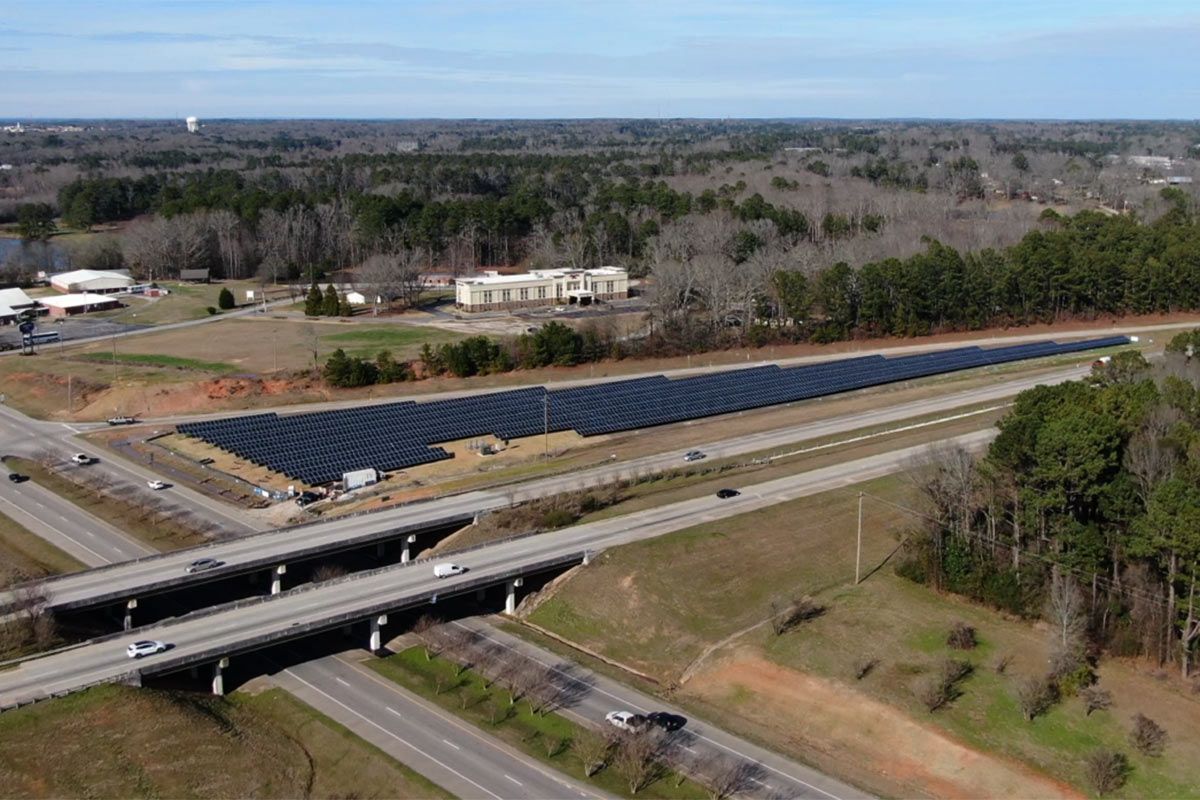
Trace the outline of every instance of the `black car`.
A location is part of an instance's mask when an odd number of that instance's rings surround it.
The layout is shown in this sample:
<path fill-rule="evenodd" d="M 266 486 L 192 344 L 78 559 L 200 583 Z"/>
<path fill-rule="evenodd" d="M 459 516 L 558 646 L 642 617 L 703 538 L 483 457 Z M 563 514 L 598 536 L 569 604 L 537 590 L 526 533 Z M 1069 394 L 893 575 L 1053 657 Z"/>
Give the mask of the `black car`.
<path fill-rule="evenodd" d="M 9 473 L 8 478 L 10 482 L 17 483 L 21 483 L 29 480 L 29 476 L 17 473 Z"/>
<path fill-rule="evenodd" d="M 687 719 L 680 715 L 660 711 L 648 714 L 647 718 L 650 723 L 668 732 L 673 732 L 681 729 L 687 724 Z"/>
<path fill-rule="evenodd" d="M 740 492 L 734 489 L 728 488 L 724 488 L 716 491 L 716 498 L 725 499 L 736 497 L 740 495 Z"/>
<path fill-rule="evenodd" d="M 319 495 L 313 492 L 305 491 L 296 497 L 295 501 L 298 506 L 304 507 L 320 499 Z"/>

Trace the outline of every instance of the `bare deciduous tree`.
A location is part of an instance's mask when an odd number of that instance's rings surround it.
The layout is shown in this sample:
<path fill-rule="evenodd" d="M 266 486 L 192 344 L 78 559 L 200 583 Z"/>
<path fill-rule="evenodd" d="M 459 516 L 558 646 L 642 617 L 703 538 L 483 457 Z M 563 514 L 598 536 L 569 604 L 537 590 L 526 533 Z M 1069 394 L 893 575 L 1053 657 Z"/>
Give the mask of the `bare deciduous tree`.
<path fill-rule="evenodd" d="M 613 745 L 612 739 L 590 730 L 585 730 L 573 739 L 571 743 L 572 750 L 580 760 L 585 777 L 590 777 L 606 765 Z"/>

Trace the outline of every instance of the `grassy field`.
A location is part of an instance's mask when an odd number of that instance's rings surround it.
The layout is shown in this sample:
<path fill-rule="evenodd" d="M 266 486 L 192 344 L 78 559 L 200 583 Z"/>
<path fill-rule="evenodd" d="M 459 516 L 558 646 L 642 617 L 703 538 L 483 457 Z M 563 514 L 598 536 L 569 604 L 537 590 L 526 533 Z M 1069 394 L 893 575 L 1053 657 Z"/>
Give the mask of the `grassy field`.
<path fill-rule="evenodd" d="M 3 714 L 0 726 L 0 794 L 13 798 L 95 797 L 160 798 L 296 798 L 300 797 L 385 798 L 439 798 L 451 796 L 301 702 L 276 689 L 256 696 L 238 694 L 227 699 L 107 686 Z"/>
<path fill-rule="evenodd" d="M 526 700 L 519 701 L 509 709 L 506 691 L 494 684 L 486 688 L 480 677 L 470 669 L 460 673 L 456 664 L 440 658 L 427 659 L 423 647 L 411 647 L 385 659 L 370 662 L 369 666 L 380 674 L 465 719 L 510 745 L 576 779 L 618 796 L 631 797 L 628 785 L 612 768 L 604 767 L 589 779 L 584 777 L 582 763 L 569 744 L 580 732 L 579 726 L 562 716 L 551 712 L 542 716 L 533 712 Z M 698 798 L 707 796 L 699 785 L 667 773 L 640 790 L 636 796 L 658 798 Z M 491 712 L 494 702 L 504 709 L 504 718 L 493 724 Z M 439 674 L 444 684 L 440 693 L 437 688 Z M 465 709 L 461 706 L 464 698 L 468 703 Z"/>
<path fill-rule="evenodd" d="M 7 565 L 14 567 L 24 575 L 34 578 L 77 571 L 86 566 L 66 553 L 37 536 L 7 516 L 0 514 L 0 559 Z"/>
<path fill-rule="evenodd" d="M 709 645 L 767 618 L 772 600 L 784 600 L 798 593 L 816 594 L 853 578 L 856 492 L 846 489 L 784 503 L 763 510 L 606 551 L 594 562 L 598 567 L 582 571 L 532 614 L 531 621 L 650 674 L 672 681 Z M 897 513 L 892 519 L 879 521 L 880 534 L 865 539 L 864 563 L 879 563 L 896 545 L 889 530 L 904 521 Z M 908 499 L 908 487 L 902 478 L 892 476 L 863 485 L 863 490 L 897 501 Z"/>
<path fill-rule="evenodd" d="M 33 481 L 78 506 L 82 509 L 109 523 L 158 550 L 167 551 L 204 543 L 207 539 L 174 518 L 165 518 L 137 505 L 84 487 L 34 461 L 20 458 L 10 458 L 5 461 L 14 469 L 29 475 Z"/>
<path fill-rule="evenodd" d="M 233 365 L 221 362 L 213 362 L 162 354 L 123 353 L 87 352 L 75 357 L 82 360 L 103 365 L 111 365 L 115 362 L 120 365 L 159 367 L 217 373 L 229 372 L 235 369 Z"/>
<path fill-rule="evenodd" d="M 1084 789 L 1083 758 L 1100 744 L 1128 753 L 1134 767 L 1122 797 L 1186 797 L 1200 795 L 1200 740 L 1190 734 L 1200 722 L 1200 701 L 1184 686 L 1151 677 L 1146 666 L 1108 659 L 1100 664 L 1100 685 L 1114 693 L 1113 709 L 1086 716 L 1080 700 L 1068 699 L 1031 723 L 1023 722 L 1012 694 L 1018 678 L 1044 673 L 1048 647 L 1046 633 L 1032 625 L 907 582 L 883 564 L 912 519 L 870 497 L 913 503 L 914 491 L 905 478 L 896 475 L 607 551 L 589 568 L 578 572 L 532 613 L 529 621 L 660 679 L 665 687 L 684 681 L 673 698 L 731 728 L 791 754 L 851 775 L 876 758 L 875 767 L 859 776 L 884 773 L 899 781 L 907 765 L 887 761 L 923 737 L 942 743 L 929 752 L 964 750 L 964 755 L 935 776 L 963 775 L 972 750 L 988 754 L 992 786 L 1027 792 L 1031 784 L 1007 781 L 1051 779 Z M 946 634 L 956 620 L 976 627 L 982 645 L 965 655 L 976 667 L 953 704 L 931 715 L 917 699 L 915 687 L 946 655 L 965 656 L 945 646 Z M 792 633 L 777 637 L 766 624 L 773 602 L 802 594 L 811 596 L 826 612 Z M 1140 711 L 1164 725 L 1171 737 L 1165 756 L 1150 759 L 1134 753 L 1126 741 L 1132 715 Z M 853 586 L 857 491 L 868 492 L 864 525 L 864 583 Z M 905 794 L 918 790 L 917 783 L 873 785 L 876 791 Z M 859 661 L 878 660 L 863 680 L 854 678 Z M 907 727 L 913 732 L 881 748 L 879 742 Z M 871 735 L 860 740 L 845 733 L 861 727 Z M 1002 674 L 994 667 L 1002 656 L 1011 661 Z"/>

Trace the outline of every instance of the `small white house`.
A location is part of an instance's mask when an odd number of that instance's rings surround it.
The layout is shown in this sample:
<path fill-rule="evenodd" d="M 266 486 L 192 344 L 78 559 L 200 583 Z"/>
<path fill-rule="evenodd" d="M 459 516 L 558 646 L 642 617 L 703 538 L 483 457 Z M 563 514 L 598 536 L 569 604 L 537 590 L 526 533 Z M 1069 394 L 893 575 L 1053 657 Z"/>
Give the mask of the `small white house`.
<path fill-rule="evenodd" d="M 345 298 L 347 302 L 353 305 L 365 305 L 369 302 L 361 291 L 352 290 L 345 293 Z"/>

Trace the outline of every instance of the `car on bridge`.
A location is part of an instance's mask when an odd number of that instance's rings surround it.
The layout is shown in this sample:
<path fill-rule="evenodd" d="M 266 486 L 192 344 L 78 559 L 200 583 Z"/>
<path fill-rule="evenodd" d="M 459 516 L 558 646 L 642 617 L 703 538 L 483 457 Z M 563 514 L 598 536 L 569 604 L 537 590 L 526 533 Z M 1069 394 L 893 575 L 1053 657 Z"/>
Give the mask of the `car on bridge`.
<path fill-rule="evenodd" d="M 193 561 L 185 568 L 185 572 L 192 574 L 218 568 L 226 563 L 214 558 L 202 558 Z"/>
<path fill-rule="evenodd" d="M 440 579 L 456 575 L 460 575 L 466 572 L 466 568 L 456 564 L 448 562 L 435 565 L 433 570 L 435 577 Z"/>
<path fill-rule="evenodd" d="M 169 484 L 161 480 L 155 479 L 147 482 L 148 487 L 153 490 L 161 490 L 167 488 Z"/>
<path fill-rule="evenodd" d="M 130 644 L 127 648 L 127 656 L 130 658 L 139 659 L 145 656 L 164 652 L 169 649 L 167 644 L 163 642 L 155 640 L 142 640 Z"/>

